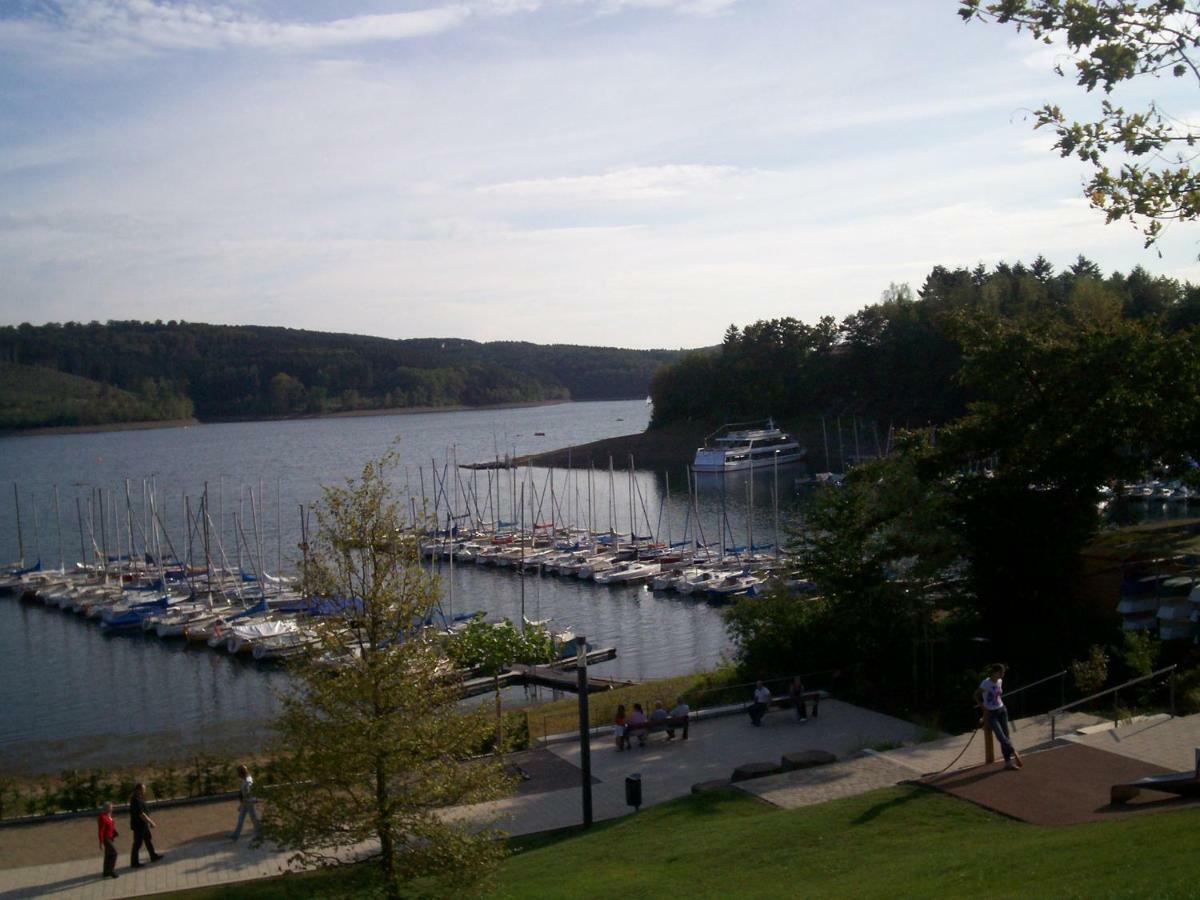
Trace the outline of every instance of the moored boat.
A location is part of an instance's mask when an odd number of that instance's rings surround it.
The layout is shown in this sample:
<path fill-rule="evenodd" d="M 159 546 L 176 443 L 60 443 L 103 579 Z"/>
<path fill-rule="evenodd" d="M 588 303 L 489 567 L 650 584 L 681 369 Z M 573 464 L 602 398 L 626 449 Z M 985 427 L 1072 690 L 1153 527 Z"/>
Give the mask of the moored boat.
<path fill-rule="evenodd" d="M 695 472 L 723 472 L 749 470 L 798 462 L 804 458 L 805 451 L 796 440 L 776 427 L 772 419 L 768 419 L 761 427 L 735 430 L 737 425 L 726 425 L 706 438 L 705 445 L 697 450 L 692 464 Z"/>

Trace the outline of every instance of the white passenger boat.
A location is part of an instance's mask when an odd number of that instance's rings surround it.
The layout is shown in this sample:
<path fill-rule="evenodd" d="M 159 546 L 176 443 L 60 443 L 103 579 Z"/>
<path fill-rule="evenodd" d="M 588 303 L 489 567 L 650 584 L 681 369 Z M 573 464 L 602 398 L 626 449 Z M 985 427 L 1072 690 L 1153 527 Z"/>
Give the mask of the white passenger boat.
<path fill-rule="evenodd" d="M 697 449 L 692 468 L 697 472 L 717 472 L 740 471 L 798 462 L 804 458 L 805 451 L 794 438 L 775 427 L 773 420 L 768 418 L 764 427 L 734 430 L 735 426 L 726 425 L 706 438 L 705 446 Z"/>

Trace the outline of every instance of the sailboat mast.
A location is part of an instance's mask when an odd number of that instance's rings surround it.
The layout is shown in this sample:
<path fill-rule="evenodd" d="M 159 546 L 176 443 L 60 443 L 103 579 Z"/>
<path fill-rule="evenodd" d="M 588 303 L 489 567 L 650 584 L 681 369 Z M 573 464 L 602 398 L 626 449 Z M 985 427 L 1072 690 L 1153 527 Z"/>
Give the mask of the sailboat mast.
<path fill-rule="evenodd" d="M 18 541 L 19 559 L 18 568 L 24 568 L 25 557 L 21 519 L 18 484 L 14 481 L 13 485 L 17 532 Z"/>
<path fill-rule="evenodd" d="M 57 534 L 60 552 L 60 572 L 65 572 L 65 552 L 62 534 L 58 484 L 54 484 L 54 497 Z"/>

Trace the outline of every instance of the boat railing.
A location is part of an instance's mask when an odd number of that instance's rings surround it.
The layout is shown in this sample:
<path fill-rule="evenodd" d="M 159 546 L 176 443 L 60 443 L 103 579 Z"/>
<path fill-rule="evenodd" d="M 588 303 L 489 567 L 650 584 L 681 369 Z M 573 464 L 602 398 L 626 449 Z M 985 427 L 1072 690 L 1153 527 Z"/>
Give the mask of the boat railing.
<path fill-rule="evenodd" d="M 722 425 L 704 438 L 704 445 L 707 446 L 711 440 L 721 433 L 738 428 L 749 426 L 758 426 L 765 425 L 771 422 L 771 419 L 762 419 L 747 422 L 735 423 L 727 423 Z"/>

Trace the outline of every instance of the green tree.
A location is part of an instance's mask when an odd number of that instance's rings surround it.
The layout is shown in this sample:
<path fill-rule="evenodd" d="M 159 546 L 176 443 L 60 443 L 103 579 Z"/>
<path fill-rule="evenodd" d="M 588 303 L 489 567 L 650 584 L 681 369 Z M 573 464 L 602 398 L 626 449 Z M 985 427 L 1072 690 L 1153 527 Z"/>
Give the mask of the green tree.
<path fill-rule="evenodd" d="M 1165 222 L 1195 220 L 1200 214 L 1200 174 L 1192 168 L 1193 149 L 1200 130 L 1170 115 L 1155 102 L 1129 112 L 1109 99 L 1114 89 L 1122 83 L 1141 78 L 1163 76 L 1200 81 L 1200 70 L 1195 57 L 1200 41 L 1200 10 L 1193 1 L 1173 0 L 960 0 L 959 15 L 966 21 L 977 19 L 1013 24 L 1045 43 L 1064 42 L 1075 55 L 1075 82 L 1089 93 L 1099 86 L 1105 95 L 1094 121 L 1072 121 L 1058 105 L 1048 103 L 1036 111 L 1035 128 L 1048 127 L 1056 134 L 1055 149 L 1064 157 L 1075 156 L 1090 165 L 1093 173 L 1083 189 L 1092 206 L 1105 212 L 1108 223 L 1126 218 L 1143 232 L 1148 247 L 1158 239 Z M 1055 71 L 1065 74 L 1060 63 Z"/>
<path fill-rule="evenodd" d="M 455 634 L 449 648 L 451 656 L 459 666 L 476 669 L 494 680 L 495 730 L 494 752 L 498 755 L 504 751 L 503 721 L 500 676 L 516 664 L 534 665 L 548 663 L 553 659 L 553 648 L 550 636 L 542 627 L 528 625 L 524 631 L 518 630 L 508 618 L 499 623 L 485 623 L 481 613 Z"/>
<path fill-rule="evenodd" d="M 490 731 L 486 715 L 458 710 L 461 687 L 445 655 L 423 625 L 438 599 L 437 583 L 419 565 L 417 539 L 388 480 L 394 461 L 391 456 L 366 464 L 360 477 L 327 489 L 317 512 L 318 527 L 305 552 L 305 589 L 318 597 L 346 598 L 346 614 L 318 627 L 319 643 L 295 667 L 297 689 L 283 696 L 283 710 L 275 726 L 276 785 L 270 793 L 263 825 L 267 837 L 296 852 L 296 860 L 309 865 L 334 865 L 358 856 L 363 845 L 377 844 L 375 872 L 386 895 L 397 898 L 417 878 L 439 893 L 459 892 L 475 884 L 503 853 L 495 833 L 445 815 L 446 808 L 495 799 L 510 785 L 497 764 L 468 760 Z M 329 660 L 341 663 L 330 672 Z"/>

